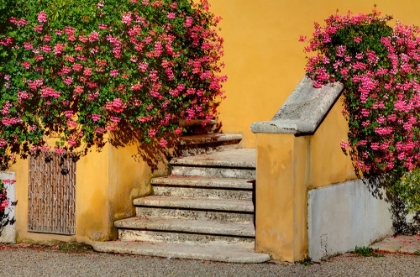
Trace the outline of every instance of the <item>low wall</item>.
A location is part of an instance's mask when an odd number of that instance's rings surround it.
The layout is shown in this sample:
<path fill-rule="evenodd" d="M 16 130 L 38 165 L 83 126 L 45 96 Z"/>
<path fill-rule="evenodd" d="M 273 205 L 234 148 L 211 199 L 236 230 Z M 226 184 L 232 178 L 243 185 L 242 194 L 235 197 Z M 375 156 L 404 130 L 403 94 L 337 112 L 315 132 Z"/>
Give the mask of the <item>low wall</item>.
<path fill-rule="evenodd" d="M 366 186 L 361 180 L 355 180 L 308 191 L 308 243 L 309 257 L 314 261 L 319 261 L 324 257 L 355 250 L 355 246 L 367 246 L 379 238 L 383 237 L 392 233 L 392 222 L 388 204 L 383 200 L 372 197 L 371 193 Z"/>
<path fill-rule="evenodd" d="M 368 246 L 369 242 L 391 233 L 391 217 L 386 204 L 376 200 L 356 177 L 350 157 L 344 155 L 340 147 L 340 141 L 347 139 L 348 128 L 347 123 L 341 113 L 342 105 L 340 99 L 342 84 L 328 85 L 316 90 L 309 79 L 304 77 L 271 121 L 257 122 L 250 127 L 256 135 L 257 146 L 256 203 L 256 251 L 270 254 L 274 259 L 292 262 L 310 258 L 317 261 L 324 256 L 351 250 L 356 246 Z"/>

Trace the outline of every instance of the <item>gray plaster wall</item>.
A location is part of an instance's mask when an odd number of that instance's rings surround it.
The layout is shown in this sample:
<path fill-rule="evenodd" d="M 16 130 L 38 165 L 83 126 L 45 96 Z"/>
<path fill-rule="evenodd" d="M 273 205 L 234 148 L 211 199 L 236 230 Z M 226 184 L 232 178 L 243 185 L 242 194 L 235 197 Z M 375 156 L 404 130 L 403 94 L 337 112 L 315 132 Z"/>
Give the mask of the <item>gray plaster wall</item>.
<path fill-rule="evenodd" d="M 16 187 L 16 177 L 14 172 L 0 172 L 0 179 L 3 180 L 8 180 L 8 182 L 3 182 L 6 188 L 8 199 L 9 197 L 9 207 L 7 208 L 9 217 L 10 220 L 14 218 L 15 218 L 15 207 L 11 205 L 11 202 L 15 202 L 16 200 L 15 185 Z M 13 225 L 9 225 L 5 226 L 0 237 L 0 243 L 15 243 L 16 241 L 16 228 L 14 223 Z"/>
<path fill-rule="evenodd" d="M 368 246 L 374 241 L 392 233 L 392 227 L 391 214 L 389 211 L 389 206 L 385 201 L 374 198 L 361 180 L 354 180 L 318 189 L 310 190 L 308 194 L 308 225 L 309 257 L 314 261 L 318 261 L 327 256 L 355 250 L 355 246 Z"/>

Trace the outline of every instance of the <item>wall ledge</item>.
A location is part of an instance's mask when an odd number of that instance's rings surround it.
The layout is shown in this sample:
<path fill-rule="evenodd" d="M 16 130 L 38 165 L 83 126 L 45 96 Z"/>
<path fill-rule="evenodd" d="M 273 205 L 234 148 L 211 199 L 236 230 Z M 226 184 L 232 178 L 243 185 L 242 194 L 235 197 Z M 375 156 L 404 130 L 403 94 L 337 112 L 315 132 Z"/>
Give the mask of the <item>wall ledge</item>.
<path fill-rule="evenodd" d="M 337 100 L 340 96 L 344 85 L 338 82 L 326 85 L 320 88 L 314 88 L 312 80 L 305 75 L 300 82 L 277 113 L 274 116 L 271 121 L 255 122 L 250 126 L 253 133 L 270 133 L 285 134 L 306 135 L 313 134 L 319 126 Z"/>

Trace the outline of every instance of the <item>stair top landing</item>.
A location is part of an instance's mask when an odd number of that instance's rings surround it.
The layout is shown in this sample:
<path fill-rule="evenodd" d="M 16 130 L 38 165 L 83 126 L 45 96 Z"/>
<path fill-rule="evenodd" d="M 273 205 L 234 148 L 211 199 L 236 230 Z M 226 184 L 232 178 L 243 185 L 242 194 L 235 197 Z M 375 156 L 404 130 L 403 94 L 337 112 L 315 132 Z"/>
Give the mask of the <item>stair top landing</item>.
<path fill-rule="evenodd" d="M 229 167 L 252 168 L 256 167 L 256 149 L 232 149 L 223 151 L 185 157 L 173 158 L 170 163 L 172 165 L 181 165 L 204 166 Z"/>

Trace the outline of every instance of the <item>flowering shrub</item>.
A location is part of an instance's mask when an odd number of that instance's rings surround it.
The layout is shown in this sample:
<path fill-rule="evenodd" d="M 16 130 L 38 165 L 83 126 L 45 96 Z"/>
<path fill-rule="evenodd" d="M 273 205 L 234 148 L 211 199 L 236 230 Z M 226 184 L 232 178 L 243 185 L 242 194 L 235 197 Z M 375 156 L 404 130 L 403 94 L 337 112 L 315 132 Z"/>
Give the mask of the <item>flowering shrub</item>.
<path fill-rule="evenodd" d="M 183 130 L 178 124 L 179 120 L 212 119 L 222 95 L 222 84 L 227 76 L 220 76 L 223 39 L 217 35 L 215 27 L 220 19 L 210 12 L 207 0 L 202 0 L 196 5 L 190 0 L 20 0 L 15 1 L 7 0 L 1 7 L 9 15 L 0 17 L 7 20 L 0 23 L 0 155 L 5 163 L 12 156 L 7 153 L 49 151 L 45 138 L 54 134 L 60 135 L 55 148 L 56 153 L 74 150 L 81 146 L 102 145 L 105 132 L 116 132 L 122 125 L 139 134 L 143 141 L 149 142 L 156 141 L 163 147 L 167 145 L 169 138 L 181 134 Z"/>
<path fill-rule="evenodd" d="M 403 174 L 418 167 L 420 162 L 420 141 L 419 137 L 420 107 L 420 35 L 417 27 L 404 25 L 397 22 L 394 28 L 388 26 L 391 16 L 380 16 L 380 12 L 374 11 L 370 14 L 348 15 L 335 15 L 328 18 L 324 27 L 315 22 L 315 31 L 304 51 L 316 53 L 309 57 L 306 67 L 307 74 L 313 79 L 315 88 L 334 81 L 344 83 L 344 108 L 343 113 L 349 123 L 348 141 L 341 141 L 341 148 L 350 155 L 357 174 L 369 181 L 372 187 L 384 186 L 388 193 L 394 194 L 402 191 L 390 189 Z M 300 41 L 306 41 L 303 36 Z M 418 188 L 420 184 L 415 184 Z"/>

